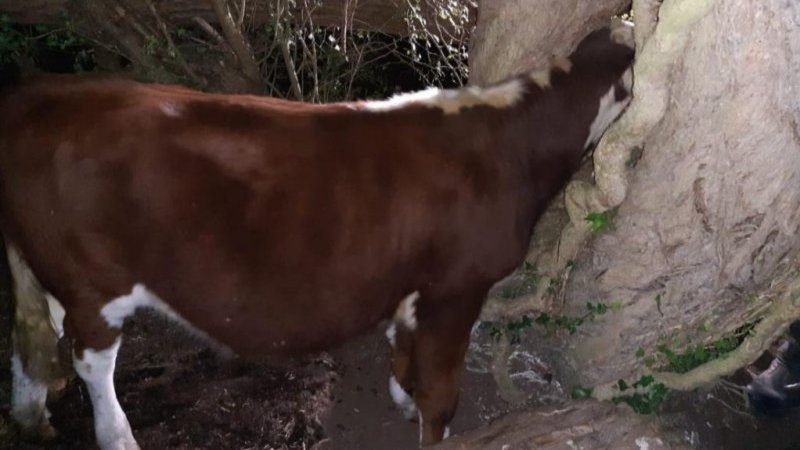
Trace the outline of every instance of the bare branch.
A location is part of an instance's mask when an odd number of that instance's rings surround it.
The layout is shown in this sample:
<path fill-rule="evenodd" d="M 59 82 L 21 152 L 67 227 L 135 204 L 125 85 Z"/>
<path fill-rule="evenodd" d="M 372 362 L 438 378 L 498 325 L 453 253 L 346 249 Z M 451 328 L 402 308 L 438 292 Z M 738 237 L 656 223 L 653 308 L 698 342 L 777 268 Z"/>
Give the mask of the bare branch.
<path fill-rule="evenodd" d="M 260 72 L 259 68 L 244 36 L 231 15 L 225 0 L 209 0 L 219 22 L 228 43 L 239 61 L 242 72 L 251 82 L 260 84 L 261 80 Z"/>
<path fill-rule="evenodd" d="M 239 8 L 239 15 L 237 21 L 237 25 L 240 29 L 242 26 L 245 18 L 246 4 L 246 0 L 241 0 L 241 2 Z"/>
<path fill-rule="evenodd" d="M 293 95 L 299 100 L 303 99 L 302 89 L 300 85 L 296 70 L 289 46 L 289 41 L 285 32 L 284 16 L 286 9 L 285 0 L 280 0 L 276 2 L 276 17 L 275 40 L 282 54 L 285 66 L 290 79 Z"/>
<path fill-rule="evenodd" d="M 114 11 L 119 17 L 123 19 L 136 31 L 145 39 L 156 34 L 155 30 L 149 29 L 145 29 L 145 27 L 133 18 L 125 9 L 120 6 L 115 6 Z"/>
<path fill-rule="evenodd" d="M 313 86 L 312 97 L 312 102 L 320 102 L 319 77 L 319 69 L 317 61 L 318 58 L 316 38 L 314 33 L 315 29 L 312 14 L 312 9 L 309 4 L 309 0 L 304 0 L 303 9 L 303 15 L 304 27 L 308 27 L 311 31 L 310 35 L 312 39 L 312 44 L 309 57 L 312 63 Z M 304 40 L 301 35 L 300 41 L 303 45 L 304 53 L 310 52 Z"/>
<path fill-rule="evenodd" d="M 379 31 L 397 35 L 406 35 L 409 30 L 404 19 L 406 14 L 405 5 L 401 0 L 359 0 L 359 6 L 351 15 L 351 19 L 348 24 L 348 29 Z M 71 13 L 73 9 L 79 9 L 82 3 L 92 0 L 75 1 L 71 0 L 53 0 L 43 1 L 21 0 L 2 0 L 2 10 L 10 15 L 13 22 L 31 24 L 57 24 L 63 22 L 63 12 Z M 178 25 L 185 25 L 193 22 L 196 15 L 213 24 L 217 19 L 210 2 L 191 0 L 171 0 L 158 2 L 160 13 L 171 23 Z M 324 0 L 314 12 L 314 18 L 317 25 L 325 27 L 341 26 L 345 0 Z M 244 21 L 254 24 L 266 23 L 271 19 L 269 11 L 275 0 L 248 0 Z M 143 2 L 129 1 L 123 2 L 130 11 L 143 15 L 147 12 Z M 294 7 L 288 12 L 293 15 L 299 11 Z"/>
<path fill-rule="evenodd" d="M 211 37 L 220 45 L 225 44 L 225 39 L 205 20 L 198 16 L 194 16 L 193 20 L 197 25 Z"/>
<path fill-rule="evenodd" d="M 176 46 L 170 34 L 167 26 L 155 7 L 152 0 L 145 0 L 150 11 L 167 43 L 169 56 L 173 56 L 185 73 L 195 82 L 204 84 L 207 82 L 196 74 L 188 64 Z"/>

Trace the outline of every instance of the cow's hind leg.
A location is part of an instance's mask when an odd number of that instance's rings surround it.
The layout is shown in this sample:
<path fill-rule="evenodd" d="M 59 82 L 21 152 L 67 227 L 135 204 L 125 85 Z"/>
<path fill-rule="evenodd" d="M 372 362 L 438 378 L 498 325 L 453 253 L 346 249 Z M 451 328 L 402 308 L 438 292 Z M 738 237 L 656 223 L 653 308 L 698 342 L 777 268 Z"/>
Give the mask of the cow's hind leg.
<path fill-rule="evenodd" d="M 63 310 L 58 302 L 46 295 L 19 252 L 11 244 L 7 248 L 7 255 L 13 282 L 15 303 L 14 320 L 12 335 L 13 347 L 12 366 L 12 384 L 11 415 L 21 428 L 23 435 L 29 438 L 40 439 L 51 439 L 57 434 L 49 422 L 49 413 L 46 407 L 48 389 L 61 389 L 65 383 L 64 375 L 58 360 L 58 340 L 62 333 Z"/>
<path fill-rule="evenodd" d="M 122 340 L 120 329 L 109 325 L 104 317 L 97 314 L 97 310 L 77 311 L 68 310 L 66 319 L 67 335 L 74 337 L 73 354 L 73 364 L 76 371 L 86 385 L 93 407 L 94 424 L 97 443 L 102 450 L 139 450 L 127 418 L 117 398 L 113 379 L 118 351 Z M 85 303 L 91 305 L 91 301 Z"/>
<path fill-rule="evenodd" d="M 471 328 L 479 313 L 485 291 L 481 291 L 481 295 L 463 296 L 450 299 L 438 298 L 429 300 L 421 297 L 416 308 L 416 318 L 417 326 L 413 333 L 413 350 L 410 366 L 413 379 L 413 397 L 419 412 L 421 445 L 429 445 L 440 441 L 450 435 L 448 426 L 454 415 L 457 406 L 463 372 L 464 358 L 468 346 Z"/>

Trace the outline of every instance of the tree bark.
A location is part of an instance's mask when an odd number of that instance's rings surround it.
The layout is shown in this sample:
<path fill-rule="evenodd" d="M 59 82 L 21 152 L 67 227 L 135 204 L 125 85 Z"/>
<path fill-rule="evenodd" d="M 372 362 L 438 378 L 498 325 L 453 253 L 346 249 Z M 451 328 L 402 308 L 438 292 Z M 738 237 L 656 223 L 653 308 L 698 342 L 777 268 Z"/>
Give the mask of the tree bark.
<path fill-rule="evenodd" d="M 566 406 L 548 406 L 509 414 L 489 425 L 446 440 L 432 449 L 437 450 L 482 450 L 486 449 L 519 450 L 535 449 L 542 450 L 563 450 L 580 449 L 584 450 L 619 449 L 638 449 L 662 450 L 683 448 L 660 437 L 658 430 L 651 418 L 638 415 L 625 406 L 617 406 L 611 403 L 587 400 L 573 402 Z"/>
<path fill-rule="evenodd" d="M 251 83 L 258 85 L 261 77 L 260 69 L 246 40 L 242 34 L 241 30 L 234 20 L 228 8 L 226 0 L 209 0 L 217 20 L 228 42 L 240 65 L 242 72 Z"/>
<path fill-rule="evenodd" d="M 779 0 L 756 2 L 708 2 L 668 0 L 661 7 L 658 26 L 640 51 L 635 69 L 638 98 L 615 128 L 609 131 L 596 155 L 597 187 L 581 185 L 574 192 L 574 204 L 599 208 L 619 207 L 612 232 L 597 237 L 580 253 L 566 289 L 567 311 L 579 311 L 588 301 L 619 302 L 625 307 L 587 326 L 568 344 L 565 362 L 579 384 L 602 385 L 648 370 L 636 355 L 639 348 L 652 355 L 663 342 L 678 349 L 690 344 L 703 344 L 733 331 L 744 323 L 764 317 L 770 302 L 784 294 L 775 288 L 792 287 L 800 243 L 800 128 L 800 5 Z M 797 309 L 774 308 L 784 316 L 761 334 L 773 335 L 800 313 Z M 634 145 L 645 150 L 634 171 L 624 167 Z M 690 388 L 698 384 L 684 381 L 681 385 Z M 586 209 L 571 216 L 580 219 Z"/>
<path fill-rule="evenodd" d="M 577 317 L 585 315 L 587 302 L 621 306 L 582 325 L 574 335 L 562 334 L 547 345 L 561 383 L 595 387 L 595 395 L 606 398 L 616 394 L 611 387 L 618 379 L 633 380 L 647 372 L 674 389 L 694 389 L 753 361 L 787 323 L 798 317 L 800 237 L 800 97 L 800 5 L 782 0 L 758 2 L 725 2 L 709 0 L 634 0 L 637 53 L 633 103 L 595 149 L 593 174 L 575 180 L 538 225 L 529 259 L 548 277 L 536 293 L 513 301 L 493 299 L 484 310 L 488 318 L 537 310 Z M 548 2 L 483 2 L 470 56 L 472 82 L 494 81 L 540 63 L 549 55 L 563 53 L 622 2 L 595 2 L 596 19 L 578 3 L 562 10 Z M 685 374 L 661 373 L 645 364 L 645 358 L 658 354 L 662 344 L 678 353 L 689 345 L 707 345 L 747 323 L 757 323 L 751 336 L 726 359 L 715 360 Z M 616 211 L 610 230 L 593 236 L 585 220 L 587 213 L 612 210 Z M 565 25 L 566 30 L 549 29 L 547 23 Z M 559 293 L 543 299 L 547 287 Z M 583 8 L 574 19 L 571 11 Z M 499 39 L 505 32 L 510 43 Z"/>
<path fill-rule="evenodd" d="M 545 63 L 551 56 L 568 54 L 587 33 L 609 23 L 610 16 L 624 12 L 630 4 L 631 0 L 600 0 L 592 1 L 570 0 L 481 0 L 479 9 L 477 26 L 472 39 L 470 53 L 470 83 L 477 85 L 495 82 Z"/>

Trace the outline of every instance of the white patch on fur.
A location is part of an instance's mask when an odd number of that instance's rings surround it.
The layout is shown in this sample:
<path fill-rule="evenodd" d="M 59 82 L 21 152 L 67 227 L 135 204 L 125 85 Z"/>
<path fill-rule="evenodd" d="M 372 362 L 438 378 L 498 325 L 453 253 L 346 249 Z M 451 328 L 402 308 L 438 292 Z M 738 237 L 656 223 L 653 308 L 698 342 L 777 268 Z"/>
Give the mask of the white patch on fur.
<path fill-rule="evenodd" d="M 101 310 L 101 314 L 110 327 L 120 329 L 123 325 L 125 319 L 135 313 L 136 309 L 141 308 L 151 308 L 161 313 L 184 326 L 193 332 L 207 338 L 207 335 L 194 327 L 179 315 L 168 305 L 153 293 L 146 288 L 143 284 L 138 283 L 133 286 L 130 294 L 118 297 L 106 304 Z"/>
<path fill-rule="evenodd" d="M 541 88 L 544 89 L 551 87 L 551 77 L 553 70 L 559 70 L 567 74 L 572 70 L 572 61 L 567 57 L 559 56 L 551 59 L 548 67 L 530 72 L 526 75 Z"/>
<path fill-rule="evenodd" d="M 450 427 L 448 426 L 447 425 L 444 429 L 443 439 L 447 439 L 450 437 L 451 433 Z"/>
<path fill-rule="evenodd" d="M 417 407 L 414 401 L 402 387 L 393 375 L 391 376 L 389 382 L 389 388 L 390 394 L 394 402 L 401 411 L 403 415 L 407 420 L 411 420 L 417 412 Z"/>
<path fill-rule="evenodd" d="M 589 135 L 586 140 L 584 148 L 587 148 L 597 143 L 610 124 L 618 117 L 631 101 L 630 91 L 632 86 L 632 69 L 628 69 L 622 76 L 623 86 L 629 94 L 621 101 L 615 101 L 615 85 L 612 85 L 608 92 L 600 99 L 598 113 L 591 125 Z"/>
<path fill-rule="evenodd" d="M 118 401 L 115 391 L 113 380 L 116 358 L 122 338 L 117 338 L 113 345 L 103 350 L 97 351 L 89 349 L 84 349 L 82 359 L 73 354 L 73 361 L 76 371 L 86 385 L 93 405 L 95 432 L 98 445 L 103 450 L 138 450 L 139 448 L 133 436 L 127 418 Z"/>
<path fill-rule="evenodd" d="M 11 415 L 26 432 L 35 432 L 49 427 L 49 413 L 46 407 L 47 389 L 46 383 L 31 379 L 24 371 L 19 355 L 15 352 L 11 359 L 12 383 Z"/>
<path fill-rule="evenodd" d="M 544 69 L 533 71 L 528 74 L 529 78 L 535 82 L 539 87 L 544 88 L 549 88 L 551 85 L 550 78 L 551 68 L 546 68 L 548 69 Z"/>
<path fill-rule="evenodd" d="M 142 284 L 137 284 L 133 286 L 130 294 L 121 296 L 114 299 L 105 305 L 101 310 L 101 314 L 111 328 L 122 328 L 125 319 L 134 314 L 136 309 L 146 307 L 155 309 L 163 313 L 172 319 L 181 320 L 175 312 L 167 305 L 151 292 Z"/>
<path fill-rule="evenodd" d="M 395 313 L 394 319 L 396 323 L 402 323 L 409 331 L 413 331 L 417 328 L 416 307 L 416 303 L 420 296 L 418 291 L 415 291 L 404 298 L 399 305 Z"/>
<path fill-rule="evenodd" d="M 420 105 L 433 107 L 441 109 L 445 114 L 456 114 L 463 108 L 482 106 L 487 106 L 495 108 L 506 108 L 516 105 L 522 98 L 525 91 L 524 83 L 517 78 L 494 86 L 482 88 L 474 86 L 450 90 L 443 90 L 436 88 L 430 88 L 417 92 L 397 95 L 386 100 L 365 102 L 362 107 L 368 111 L 383 112 L 396 110 L 412 105 Z"/>
<path fill-rule="evenodd" d="M 173 101 L 166 101 L 162 103 L 161 102 L 160 107 L 161 111 L 166 115 L 170 117 L 179 117 L 182 112 L 181 106 Z"/>
<path fill-rule="evenodd" d="M 571 71 L 573 64 L 569 57 L 563 56 L 560 56 L 553 58 L 551 62 L 551 66 L 558 69 L 567 74 Z"/>
<path fill-rule="evenodd" d="M 141 283 L 136 283 L 129 294 L 118 297 L 109 302 L 101 309 L 100 314 L 111 328 L 121 329 L 126 318 L 134 314 L 138 308 L 149 308 L 159 312 L 180 325 L 194 335 L 209 343 L 220 354 L 224 356 L 232 356 L 233 352 L 230 348 L 210 338 L 208 334 L 192 325 Z"/>

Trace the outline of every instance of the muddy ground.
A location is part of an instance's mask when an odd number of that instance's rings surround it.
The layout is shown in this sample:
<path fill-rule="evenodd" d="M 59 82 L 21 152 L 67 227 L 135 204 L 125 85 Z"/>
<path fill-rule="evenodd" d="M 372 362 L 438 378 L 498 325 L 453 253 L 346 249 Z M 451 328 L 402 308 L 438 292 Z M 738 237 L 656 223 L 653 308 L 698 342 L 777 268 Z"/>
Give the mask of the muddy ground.
<path fill-rule="evenodd" d="M 221 358 L 204 345 L 154 314 L 139 314 L 126 327 L 126 338 L 120 351 L 115 380 L 120 402 L 143 449 L 318 449 L 334 450 L 415 448 L 418 437 L 417 425 L 404 421 L 393 405 L 387 392 L 388 362 L 387 347 L 380 332 L 364 336 L 333 352 L 291 361 L 261 361 Z M 33 450 L 50 449 L 95 449 L 91 409 L 88 396 L 80 380 L 73 377 L 63 395 L 50 403 L 51 421 L 60 433 L 58 441 L 45 445 L 23 442 L 7 424 L 10 397 L 9 340 L 6 332 L 0 344 L 0 419 L 0 448 Z M 484 373 L 472 373 L 465 382 L 465 397 L 454 425 L 455 432 L 473 428 L 510 409 L 491 392 L 492 378 Z M 1 325 L 7 331 L 8 315 L 4 312 Z"/>

